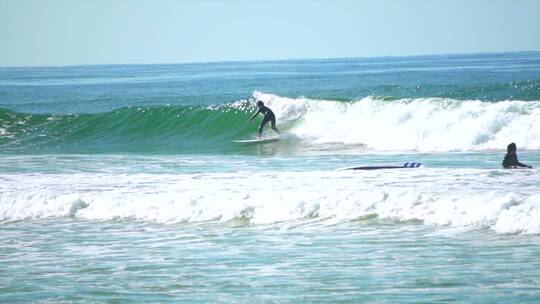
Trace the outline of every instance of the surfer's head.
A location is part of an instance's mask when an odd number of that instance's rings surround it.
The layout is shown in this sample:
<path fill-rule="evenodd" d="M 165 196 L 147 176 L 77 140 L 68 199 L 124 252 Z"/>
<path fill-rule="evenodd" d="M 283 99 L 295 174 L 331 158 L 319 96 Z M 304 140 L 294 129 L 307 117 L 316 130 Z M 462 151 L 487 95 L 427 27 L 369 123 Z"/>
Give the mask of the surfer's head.
<path fill-rule="evenodd" d="M 263 102 L 259 100 L 257 103 L 257 106 L 260 107 L 264 106 L 264 103 Z"/>
<path fill-rule="evenodd" d="M 507 147 L 507 152 L 510 153 L 516 152 L 516 150 L 517 148 L 515 143 L 510 143 Z"/>

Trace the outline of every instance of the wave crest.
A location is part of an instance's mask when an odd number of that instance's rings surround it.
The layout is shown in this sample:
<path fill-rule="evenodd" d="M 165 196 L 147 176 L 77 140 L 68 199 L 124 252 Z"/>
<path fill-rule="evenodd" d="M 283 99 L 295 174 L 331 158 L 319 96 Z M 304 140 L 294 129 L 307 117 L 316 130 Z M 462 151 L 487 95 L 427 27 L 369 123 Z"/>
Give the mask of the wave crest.
<path fill-rule="evenodd" d="M 130 107 L 104 113 L 88 114 L 29 114 L 0 109 L 0 150 L 16 152 L 26 151 L 83 152 L 135 152 L 144 151 L 161 153 L 210 152 L 217 153 L 249 150 L 231 144 L 231 140 L 254 137 L 257 129 L 257 122 L 247 123 L 247 119 L 255 112 L 254 100 L 263 100 L 276 114 L 278 127 L 290 135 L 276 146 L 284 145 L 296 151 L 308 147 L 340 147 L 346 149 L 356 149 L 362 147 L 372 150 L 403 151 L 470 151 L 504 149 L 509 142 L 516 142 L 520 149 L 539 150 L 540 146 L 540 101 L 514 101 L 488 102 L 476 100 L 459 100 L 444 98 L 391 99 L 371 96 L 359 100 L 349 101 L 320 100 L 305 98 L 289 98 L 255 91 L 252 97 L 232 103 L 196 107 L 174 106 Z"/>

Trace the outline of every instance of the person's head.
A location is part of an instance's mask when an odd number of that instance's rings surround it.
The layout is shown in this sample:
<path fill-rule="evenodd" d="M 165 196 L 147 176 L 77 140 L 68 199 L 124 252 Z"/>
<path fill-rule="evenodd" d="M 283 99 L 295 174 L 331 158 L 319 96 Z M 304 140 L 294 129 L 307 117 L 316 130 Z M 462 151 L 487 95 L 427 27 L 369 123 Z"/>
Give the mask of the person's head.
<path fill-rule="evenodd" d="M 257 103 L 258 108 L 259 107 L 263 107 L 264 105 L 264 103 L 263 102 L 259 100 Z"/>
<path fill-rule="evenodd" d="M 515 153 L 517 149 L 516 144 L 514 143 L 510 143 L 507 147 L 507 152 L 510 153 Z"/>

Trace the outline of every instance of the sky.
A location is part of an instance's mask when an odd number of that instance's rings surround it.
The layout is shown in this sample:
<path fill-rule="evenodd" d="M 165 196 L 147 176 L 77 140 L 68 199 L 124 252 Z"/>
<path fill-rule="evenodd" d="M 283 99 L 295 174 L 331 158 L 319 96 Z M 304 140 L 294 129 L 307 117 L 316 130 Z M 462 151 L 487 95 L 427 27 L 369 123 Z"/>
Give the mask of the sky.
<path fill-rule="evenodd" d="M 173 63 L 318 58 L 366 57 L 466 53 L 529 51 L 540 51 L 540 1 L 534 0 L 300 0 L 293 1 L 263 0 L 155 0 L 0 0 L 0 66 L 60 66 L 64 65 Z"/>

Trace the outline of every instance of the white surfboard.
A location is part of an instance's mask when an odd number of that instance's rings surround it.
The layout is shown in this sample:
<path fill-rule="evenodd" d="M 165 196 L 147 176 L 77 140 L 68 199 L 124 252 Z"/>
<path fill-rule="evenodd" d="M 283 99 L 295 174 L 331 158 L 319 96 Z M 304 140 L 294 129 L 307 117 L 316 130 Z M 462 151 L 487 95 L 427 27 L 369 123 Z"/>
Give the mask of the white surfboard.
<path fill-rule="evenodd" d="M 235 142 L 241 144 L 250 144 L 267 143 L 274 142 L 279 140 L 279 137 L 271 137 L 269 138 L 252 139 L 242 140 L 232 140 Z"/>

